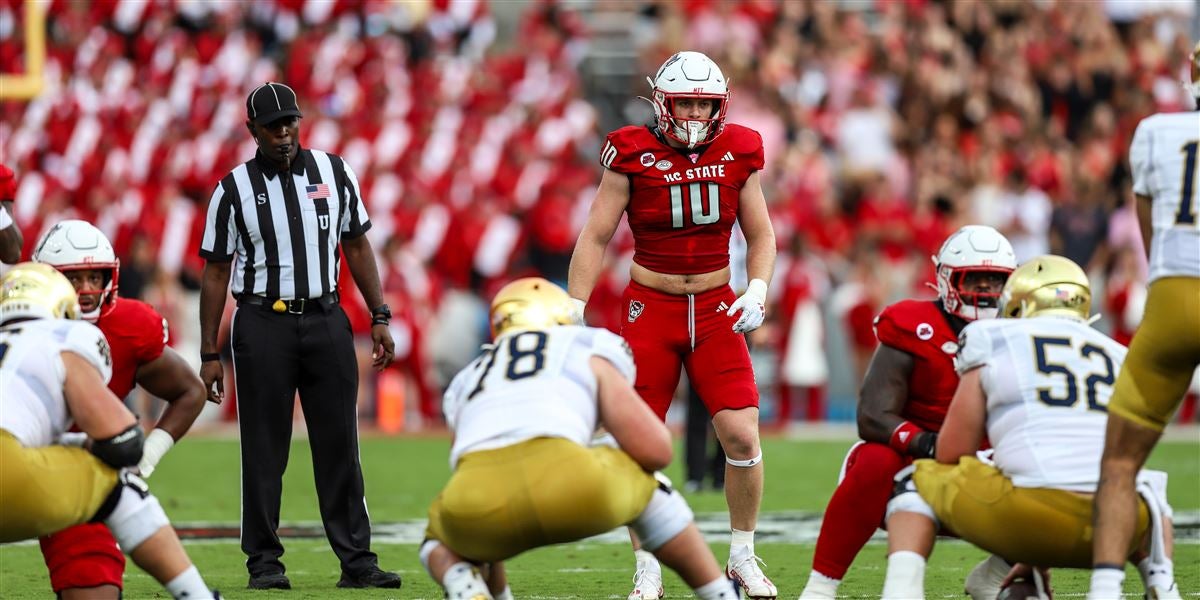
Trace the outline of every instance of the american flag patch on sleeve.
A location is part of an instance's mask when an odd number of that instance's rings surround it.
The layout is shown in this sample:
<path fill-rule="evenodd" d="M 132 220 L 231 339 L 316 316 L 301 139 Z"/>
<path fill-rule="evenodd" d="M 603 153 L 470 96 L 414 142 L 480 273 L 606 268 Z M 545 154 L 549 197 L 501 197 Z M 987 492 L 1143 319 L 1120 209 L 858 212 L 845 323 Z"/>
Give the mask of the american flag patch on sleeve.
<path fill-rule="evenodd" d="M 307 198 L 312 200 L 330 198 L 330 190 L 328 184 L 317 184 L 315 185 L 310 185 L 306 186 Z"/>

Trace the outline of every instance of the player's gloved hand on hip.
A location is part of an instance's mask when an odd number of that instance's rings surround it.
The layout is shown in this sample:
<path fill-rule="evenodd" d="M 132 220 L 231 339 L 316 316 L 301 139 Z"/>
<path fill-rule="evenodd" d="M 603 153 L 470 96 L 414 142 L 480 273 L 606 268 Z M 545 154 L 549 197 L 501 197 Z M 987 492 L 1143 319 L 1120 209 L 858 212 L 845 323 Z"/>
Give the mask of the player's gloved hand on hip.
<path fill-rule="evenodd" d="M 586 301 L 571 297 L 570 299 L 572 323 L 579 325 L 586 325 L 585 316 Z"/>
<path fill-rule="evenodd" d="M 138 464 L 138 470 L 141 478 L 149 478 L 160 460 L 173 446 L 175 442 L 174 438 L 164 430 L 156 428 L 146 436 L 143 446 L 143 455 Z"/>
<path fill-rule="evenodd" d="M 742 314 L 732 327 L 733 331 L 737 333 L 749 333 L 762 325 L 765 315 L 765 304 L 767 285 L 763 280 L 753 279 L 749 283 L 744 294 L 739 297 L 727 311 L 727 315 L 732 316 L 740 310 Z"/>

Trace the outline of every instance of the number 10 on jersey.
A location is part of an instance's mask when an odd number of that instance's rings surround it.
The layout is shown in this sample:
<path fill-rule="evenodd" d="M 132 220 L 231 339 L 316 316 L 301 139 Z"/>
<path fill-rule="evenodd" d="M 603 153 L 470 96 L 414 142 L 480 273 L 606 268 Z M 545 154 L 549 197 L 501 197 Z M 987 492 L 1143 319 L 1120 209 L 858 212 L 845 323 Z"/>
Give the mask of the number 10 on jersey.
<path fill-rule="evenodd" d="M 718 184 L 711 182 L 694 182 L 696 183 L 671 185 L 669 189 L 673 229 L 679 229 L 684 227 L 684 196 L 686 195 L 690 202 L 691 222 L 696 225 L 706 225 L 718 222 L 720 218 L 720 192 Z"/>

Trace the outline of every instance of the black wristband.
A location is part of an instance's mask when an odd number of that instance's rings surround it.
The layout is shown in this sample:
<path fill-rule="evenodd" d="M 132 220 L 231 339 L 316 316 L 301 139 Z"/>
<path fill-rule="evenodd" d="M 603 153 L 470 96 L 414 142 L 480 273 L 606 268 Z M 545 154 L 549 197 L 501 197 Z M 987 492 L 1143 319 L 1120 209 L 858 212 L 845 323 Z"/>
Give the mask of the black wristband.
<path fill-rule="evenodd" d="M 200 357 L 202 362 L 220 361 L 221 358 L 219 353 L 201 353 Z"/>

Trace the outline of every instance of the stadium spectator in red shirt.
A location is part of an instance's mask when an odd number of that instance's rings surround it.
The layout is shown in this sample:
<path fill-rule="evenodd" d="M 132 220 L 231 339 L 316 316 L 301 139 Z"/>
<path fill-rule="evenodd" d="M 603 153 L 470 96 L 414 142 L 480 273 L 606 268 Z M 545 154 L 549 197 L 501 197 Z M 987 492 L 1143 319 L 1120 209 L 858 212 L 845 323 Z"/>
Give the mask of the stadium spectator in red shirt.
<path fill-rule="evenodd" d="M 146 437 L 138 469 L 142 478 L 149 478 L 160 460 L 189 429 L 203 408 L 206 396 L 202 383 L 193 368 L 167 344 L 169 332 L 166 320 L 149 304 L 117 296 L 119 263 L 108 240 L 100 230 L 85 221 L 67 220 L 53 226 L 38 243 L 32 257 L 36 261 L 52 265 L 66 276 L 77 291 L 82 317 L 100 328 L 108 341 L 112 356 L 112 375 L 107 387 L 119 398 L 124 398 L 138 385 L 169 403 L 156 426 Z M 39 540 L 55 593 L 64 600 L 117 598 L 121 596 L 125 559 L 108 527 L 102 523 L 88 523 L 74 526 Z"/>
<path fill-rule="evenodd" d="M 567 287 L 580 317 L 602 271 L 603 255 L 625 212 L 634 238 L 634 257 L 622 304 L 625 309 L 621 332 L 631 346 L 638 368 L 636 389 L 660 418 L 665 418 L 683 367 L 707 408 L 727 456 L 725 492 L 731 515 L 732 541 L 727 572 L 750 598 L 776 598 L 776 588 L 759 568 L 752 541 L 762 494 L 763 469 L 758 430 L 758 395 L 744 334 L 762 325 L 766 295 L 777 248 L 760 181 L 764 160 L 762 138 L 755 130 L 724 122 L 729 98 L 726 81 L 718 65 L 700 52 L 680 52 L 667 59 L 651 82 L 656 126 L 628 126 L 610 133 L 599 157 L 605 171 L 570 263 Z M 739 221 L 748 243 L 747 271 L 750 282 L 741 298 L 730 288 L 729 242 L 734 220 Z M 663 595 L 660 566 L 649 553 L 637 549 L 638 567 L 632 598 L 659 598 Z"/>
<path fill-rule="evenodd" d="M 875 320 L 875 331 L 880 344 L 871 361 L 861 387 L 857 421 L 860 439 L 846 455 L 840 481 L 826 509 L 813 560 L 813 569 L 801 599 L 833 598 L 852 561 L 883 521 L 895 473 L 915 459 L 932 457 L 941 425 L 959 382 L 952 362 L 958 349 L 958 333 L 971 320 L 996 317 L 1000 291 L 1016 263 L 1011 244 L 990 226 L 965 226 L 946 240 L 936 258 L 938 298 L 932 301 L 903 300 L 885 308 Z"/>

